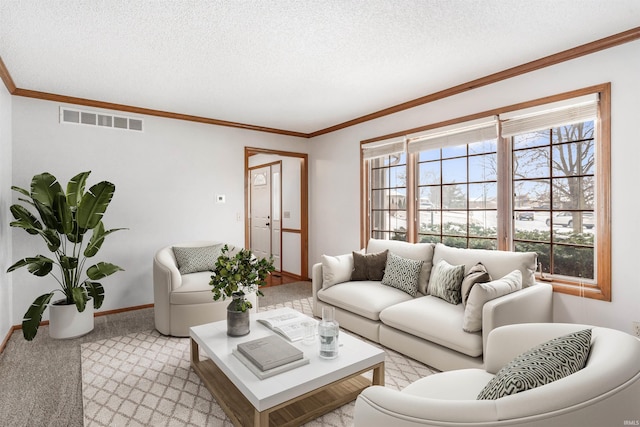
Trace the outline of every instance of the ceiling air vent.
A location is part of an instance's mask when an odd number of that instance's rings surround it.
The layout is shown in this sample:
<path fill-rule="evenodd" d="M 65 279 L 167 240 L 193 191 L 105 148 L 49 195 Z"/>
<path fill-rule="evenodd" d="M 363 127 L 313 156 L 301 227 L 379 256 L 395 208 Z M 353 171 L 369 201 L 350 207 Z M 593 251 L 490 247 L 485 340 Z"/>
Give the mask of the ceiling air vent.
<path fill-rule="evenodd" d="M 103 127 L 137 131 L 143 131 L 143 120 L 139 118 L 128 117 L 119 115 L 113 115 L 100 112 L 81 110 L 64 107 L 60 107 L 60 122 L 62 123 L 86 125 Z"/>

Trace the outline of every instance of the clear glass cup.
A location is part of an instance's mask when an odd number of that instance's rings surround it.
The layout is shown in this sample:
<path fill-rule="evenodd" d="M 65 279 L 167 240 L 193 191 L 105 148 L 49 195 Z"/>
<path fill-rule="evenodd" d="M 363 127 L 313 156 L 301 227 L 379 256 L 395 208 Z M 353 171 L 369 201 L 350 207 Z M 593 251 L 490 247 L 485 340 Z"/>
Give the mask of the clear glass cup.
<path fill-rule="evenodd" d="M 318 332 L 320 344 L 319 349 L 319 357 L 327 359 L 332 359 L 337 357 L 339 348 L 338 340 L 339 328 L 338 322 L 335 321 L 335 311 L 334 307 L 324 306 L 322 309 L 322 319 L 318 325 Z"/>

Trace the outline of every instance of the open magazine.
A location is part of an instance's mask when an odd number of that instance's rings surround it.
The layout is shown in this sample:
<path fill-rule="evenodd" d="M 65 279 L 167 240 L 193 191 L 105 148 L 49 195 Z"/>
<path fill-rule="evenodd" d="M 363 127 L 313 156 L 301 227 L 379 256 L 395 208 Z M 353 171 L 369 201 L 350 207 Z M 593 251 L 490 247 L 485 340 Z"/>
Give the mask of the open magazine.
<path fill-rule="evenodd" d="M 258 321 L 287 339 L 292 342 L 302 340 L 304 336 L 305 323 L 311 322 L 318 323 L 317 320 L 292 309 L 287 310 L 278 310 L 271 315 L 267 315 L 258 319 Z"/>

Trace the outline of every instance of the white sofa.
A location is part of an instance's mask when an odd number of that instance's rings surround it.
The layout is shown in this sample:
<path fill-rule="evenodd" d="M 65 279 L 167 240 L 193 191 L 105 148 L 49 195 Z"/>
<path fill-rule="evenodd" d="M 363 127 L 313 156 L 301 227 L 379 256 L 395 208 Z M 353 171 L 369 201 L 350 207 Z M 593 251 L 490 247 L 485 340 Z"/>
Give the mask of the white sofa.
<path fill-rule="evenodd" d="M 474 249 L 451 248 L 441 244 L 420 243 L 414 244 L 400 241 L 372 239 L 368 242 L 366 253 L 377 253 L 386 250 L 401 257 L 422 260 L 419 291 L 414 297 L 403 291 L 383 284 L 379 281 L 351 281 L 345 273 L 354 267 L 352 253 L 333 257 L 323 256 L 323 263 L 315 264 L 312 269 L 313 311 L 315 316 L 321 316 L 322 306 L 329 305 L 335 307 L 336 319 L 342 327 L 440 370 L 448 370 L 483 366 L 483 354 L 489 332 L 500 326 L 517 323 L 552 322 L 552 288 L 550 284 L 536 282 L 534 275 L 537 263 L 537 254 Z M 462 330 L 465 308 L 462 304 L 455 305 L 429 294 L 429 283 L 432 266 L 442 259 L 453 265 L 465 265 L 465 273 L 480 261 L 495 280 L 519 269 L 522 275 L 522 289 L 488 301 L 481 308 L 481 331 L 469 333 Z"/>
<path fill-rule="evenodd" d="M 155 327 L 161 334 L 182 337 L 189 337 L 189 328 L 196 325 L 208 323 L 226 319 L 226 307 L 230 303 L 230 299 L 217 301 L 213 300 L 212 288 L 209 284 L 211 277 L 211 271 L 201 271 L 185 274 L 180 273 L 174 252 L 173 247 L 192 248 L 208 247 L 222 244 L 220 242 L 210 241 L 197 241 L 178 244 L 162 248 L 155 254 L 153 262 L 154 304 Z M 246 297 L 254 305 L 250 312 L 256 312 L 257 303 L 255 294 L 251 294 Z"/>
<path fill-rule="evenodd" d="M 519 324 L 500 327 L 489 334 L 486 357 L 486 369 L 466 369 L 439 373 L 420 379 L 400 391 L 378 386 L 366 388 L 355 401 L 354 423 L 356 427 L 415 427 L 422 426 L 472 427 L 505 426 L 532 427 L 559 427 L 578 426 L 591 427 L 637 425 L 640 418 L 640 340 L 628 334 L 611 329 L 572 324 Z M 591 327 L 591 348 L 584 368 L 572 374 L 547 384 L 492 400 L 477 400 L 478 394 L 503 366 L 520 354 L 546 341 Z"/>

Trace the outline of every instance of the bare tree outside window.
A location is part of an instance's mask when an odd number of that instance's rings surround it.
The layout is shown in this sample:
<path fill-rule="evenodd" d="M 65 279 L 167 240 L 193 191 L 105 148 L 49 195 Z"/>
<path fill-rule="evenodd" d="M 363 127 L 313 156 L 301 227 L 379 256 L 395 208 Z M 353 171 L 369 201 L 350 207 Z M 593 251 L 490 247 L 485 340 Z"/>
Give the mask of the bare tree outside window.
<path fill-rule="evenodd" d="M 544 273 L 588 279 L 595 278 L 594 248 L 595 232 L 595 155 L 594 122 L 589 121 L 531 133 L 513 136 L 513 182 L 514 194 L 513 203 L 515 215 L 514 228 L 514 246 L 517 251 L 536 251 Z"/>

